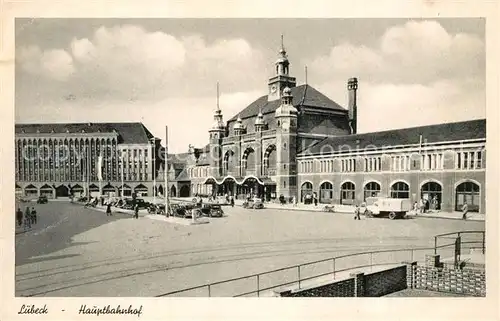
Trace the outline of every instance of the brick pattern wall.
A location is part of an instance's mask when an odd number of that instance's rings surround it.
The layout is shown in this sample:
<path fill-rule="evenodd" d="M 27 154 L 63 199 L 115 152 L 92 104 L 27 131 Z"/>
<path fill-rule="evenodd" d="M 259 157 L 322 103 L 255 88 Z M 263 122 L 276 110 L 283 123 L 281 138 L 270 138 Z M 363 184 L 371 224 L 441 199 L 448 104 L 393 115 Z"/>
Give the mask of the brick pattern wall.
<path fill-rule="evenodd" d="M 279 296 L 286 297 L 376 297 L 402 290 L 407 288 L 407 265 L 402 265 L 397 267 L 378 272 L 365 275 L 364 273 L 355 273 L 351 274 L 349 279 L 333 282 L 329 284 L 307 289 L 281 292 Z"/>
<path fill-rule="evenodd" d="M 364 297 L 379 297 L 391 293 L 403 290 L 407 288 L 407 269 L 405 265 L 390 269 L 365 275 L 364 280 Z"/>
<path fill-rule="evenodd" d="M 353 277 L 348 279 L 344 280 L 325 285 L 303 290 L 295 291 L 289 291 L 281 292 L 280 295 L 282 297 L 354 297 L 355 282 Z"/>
<path fill-rule="evenodd" d="M 486 278 L 484 270 L 462 269 L 463 270 L 450 268 L 446 266 L 442 267 L 423 266 L 413 265 L 414 287 L 417 289 L 425 289 L 434 291 L 445 292 L 461 293 L 474 296 L 486 296 Z"/>

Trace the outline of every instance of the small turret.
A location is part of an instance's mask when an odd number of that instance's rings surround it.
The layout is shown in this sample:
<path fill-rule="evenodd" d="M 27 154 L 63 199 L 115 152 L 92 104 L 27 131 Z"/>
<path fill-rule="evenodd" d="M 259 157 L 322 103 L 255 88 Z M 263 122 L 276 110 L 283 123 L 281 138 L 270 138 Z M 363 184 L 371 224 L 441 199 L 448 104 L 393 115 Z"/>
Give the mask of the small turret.
<path fill-rule="evenodd" d="M 244 124 L 243 126 L 242 120 L 240 116 L 238 116 L 236 123 L 233 128 L 234 132 L 235 135 L 238 136 L 242 135 L 244 133 L 245 129 Z"/>
<path fill-rule="evenodd" d="M 262 111 L 259 111 L 259 113 L 255 121 L 255 131 L 258 132 L 264 130 L 266 124 L 263 117 Z"/>
<path fill-rule="evenodd" d="M 286 87 L 285 89 L 284 87 L 282 99 L 280 107 L 278 107 L 275 113 L 275 117 L 297 116 L 298 112 L 298 110 L 294 107 L 292 103 L 293 98 L 290 87 Z"/>

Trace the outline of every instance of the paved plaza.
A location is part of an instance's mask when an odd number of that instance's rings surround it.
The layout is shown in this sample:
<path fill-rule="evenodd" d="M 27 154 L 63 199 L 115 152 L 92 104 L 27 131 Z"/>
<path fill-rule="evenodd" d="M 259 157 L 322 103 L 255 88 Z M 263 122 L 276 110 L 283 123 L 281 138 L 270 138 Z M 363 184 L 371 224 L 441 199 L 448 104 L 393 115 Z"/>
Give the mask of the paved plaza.
<path fill-rule="evenodd" d="M 401 220 L 375 219 L 353 220 L 353 215 L 338 213 L 308 212 L 269 209 L 259 210 L 225 207 L 226 216 L 221 218 L 210 218 L 208 224 L 192 225 L 173 224 L 159 220 L 148 219 L 144 212 L 139 219 L 133 219 L 131 215 L 117 212 L 110 218 L 102 212 L 62 201 L 40 205 L 33 204 L 39 214 L 39 223 L 31 230 L 16 236 L 16 296 L 154 296 L 181 289 L 253 274 L 292 265 L 353 253 L 385 249 L 397 249 L 419 247 L 432 247 L 434 243 L 433 235 L 462 230 L 484 230 L 485 222 L 421 218 L 413 218 Z M 402 256 L 394 259 L 402 261 L 411 259 Z"/>

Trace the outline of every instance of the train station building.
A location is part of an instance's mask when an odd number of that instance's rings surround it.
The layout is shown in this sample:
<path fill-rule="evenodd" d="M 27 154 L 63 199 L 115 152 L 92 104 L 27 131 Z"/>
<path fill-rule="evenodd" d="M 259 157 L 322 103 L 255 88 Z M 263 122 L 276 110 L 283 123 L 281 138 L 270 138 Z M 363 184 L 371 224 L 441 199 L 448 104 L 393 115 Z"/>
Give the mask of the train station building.
<path fill-rule="evenodd" d="M 282 45 L 275 63 L 275 73 L 268 81 L 268 94 L 259 98 L 225 122 L 221 110 L 217 107 L 214 114 L 214 122 L 208 134 L 209 144 L 203 148 L 191 150 L 191 161 L 186 164 L 188 178 L 191 185 L 191 194 L 226 194 L 241 198 L 251 194 L 259 196 L 268 201 L 272 201 L 282 195 L 288 198 L 295 197 L 300 203 L 317 196 L 319 203 L 359 204 L 368 197 L 376 195 L 410 199 L 414 202 L 424 198 L 438 210 L 450 211 L 459 210 L 467 202 L 470 211 L 484 212 L 485 207 L 486 123 L 485 119 L 359 134 L 357 130 L 358 109 L 357 102 L 358 79 L 352 78 L 347 80 L 348 107 L 344 108 L 308 84 L 297 85 L 295 78 L 290 75 L 290 64 L 285 50 Z"/>
<path fill-rule="evenodd" d="M 226 122 L 220 108 L 215 106 L 213 125 L 207 134 L 208 145 L 198 148 L 191 145 L 186 153 L 169 155 L 168 169 L 169 187 L 164 186 L 164 164 L 160 156 L 160 140 L 154 137 L 142 123 L 55 124 L 17 124 L 15 130 L 16 170 L 16 193 L 24 195 L 45 195 L 55 197 L 88 192 L 128 196 L 135 192 L 144 195 L 168 195 L 178 197 L 190 197 L 196 195 L 232 195 L 240 199 L 252 194 L 271 202 L 281 195 L 287 198 L 295 197 L 300 203 L 317 196 L 319 203 L 358 204 L 370 196 L 380 195 L 413 200 L 428 199 L 438 209 L 449 211 L 459 210 L 466 202 L 470 211 L 485 212 L 486 123 L 484 119 L 368 133 L 358 133 L 357 116 L 364 111 L 357 103 L 358 78 L 345 80 L 349 106 L 343 107 L 308 84 L 297 85 L 296 80 L 290 73 L 290 63 L 285 49 L 282 45 L 275 63 L 274 73 L 267 83 L 267 94 L 258 98 Z"/>

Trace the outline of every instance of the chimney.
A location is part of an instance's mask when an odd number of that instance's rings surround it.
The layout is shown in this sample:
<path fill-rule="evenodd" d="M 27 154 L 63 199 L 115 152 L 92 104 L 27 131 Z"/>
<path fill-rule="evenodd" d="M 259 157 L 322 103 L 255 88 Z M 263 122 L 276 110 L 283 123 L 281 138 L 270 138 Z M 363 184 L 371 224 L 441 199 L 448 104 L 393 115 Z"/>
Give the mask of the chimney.
<path fill-rule="evenodd" d="M 351 134 L 356 134 L 357 132 L 357 96 L 358 82 L 357 78 L 352 78 L 348 79 L 348 86 L 347 84 L 348 92 L 348 109 L 349 125 L 351 129 Z"/>

